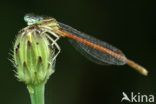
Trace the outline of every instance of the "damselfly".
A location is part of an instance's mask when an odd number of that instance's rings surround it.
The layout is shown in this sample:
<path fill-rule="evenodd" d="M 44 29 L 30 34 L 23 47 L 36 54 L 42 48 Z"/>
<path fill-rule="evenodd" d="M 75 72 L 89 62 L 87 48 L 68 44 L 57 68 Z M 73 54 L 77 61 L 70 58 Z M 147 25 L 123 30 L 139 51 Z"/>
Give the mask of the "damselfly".
<path fill-rule="evenodd" d="M 49 17 L 39 16 L 32 14 L 27 14 L 24 16 L 24 20 L 27 22 L 28 26 L 24 29 L 35 27 L 33 28 L 39 28 L 41 29 L 43 33 L 49 33 L 49 35 L 46 34 L 46 36 L 51 42 L 52 40 L 52 46 L 55 46 L 58 50 L 58 51 L 55 56 L 54 59 L 57 57 L 61 50 L 61 49 L 57 43 L 57 42 L 60 38 L 61 37 L 67 37 L 74 47 L 82 53 L 85 57 L 94 62 L 98 64 L 104 65 L 107 64 L 118 65 L 122 65 L 127 64 L 135 69 L 139 72 L 144 75 L 147 75 L 148 73 L 148 72 L 145 68 L 126 58 L 126 56 L 120 50 L 113 46 L 103 41 L 97 39 L 79 31 L 69 26 L 62 23 L 58 22 L 53 18 Z M 51 34 L 53 37 L 57 37 L 55 39 L 50 36 Z"/>

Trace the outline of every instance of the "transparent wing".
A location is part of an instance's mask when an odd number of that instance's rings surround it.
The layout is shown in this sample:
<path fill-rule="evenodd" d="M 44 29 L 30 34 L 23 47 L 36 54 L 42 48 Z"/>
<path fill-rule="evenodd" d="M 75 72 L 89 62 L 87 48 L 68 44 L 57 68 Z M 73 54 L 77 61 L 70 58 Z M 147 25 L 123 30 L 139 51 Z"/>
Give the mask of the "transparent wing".
<path fill-rule="evenodd" d="M 88 59 L 93 62 L 99 64 L 104 65 L 108 64 L 119 65 L 124 65 L 126 62 L 119 59 L 115 57 L 114 57 L 111 55 L 100 51 L 85 44 L 78 42 L 77 40 L 69 39 L 70 43 L 82 54 Z M 125 56 L 120 50 L 113 46 L 107 43 L 97 39 L 93 37 L 83 33 L 69 26 L 62 23 L 59 23 L 60 27 L 60 29 L 71 34 L 79 37 L 90 42 L 105 48 L 110 50 L 126 58 Z"/>

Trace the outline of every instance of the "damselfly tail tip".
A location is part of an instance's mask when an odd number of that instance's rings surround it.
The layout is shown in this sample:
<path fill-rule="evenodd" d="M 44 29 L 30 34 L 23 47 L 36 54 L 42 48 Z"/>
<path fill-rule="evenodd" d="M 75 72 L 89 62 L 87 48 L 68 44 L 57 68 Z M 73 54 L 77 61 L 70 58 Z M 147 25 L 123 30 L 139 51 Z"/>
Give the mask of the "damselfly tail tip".
<path fill-rule="evenodd" d="M 148 74 L 148 72 L 145 68 L 143 71 L 143 75 L 147 76 Z"/>
<path fill-rule="evenodd" d="M 127 64 L 136 70 L 141 74 L 145 76 L 149 75 L 148 74 L 148 71 L 143 67 L 128 59 L 127 60 Z"/>

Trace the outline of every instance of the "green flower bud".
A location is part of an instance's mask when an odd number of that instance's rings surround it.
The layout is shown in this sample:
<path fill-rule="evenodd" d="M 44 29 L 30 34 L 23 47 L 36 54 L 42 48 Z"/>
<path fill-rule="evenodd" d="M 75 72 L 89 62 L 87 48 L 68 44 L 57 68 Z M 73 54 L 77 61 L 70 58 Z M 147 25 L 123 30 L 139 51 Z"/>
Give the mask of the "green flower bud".
<path fill-rule="evenodd" d="M 55 54 L 54 48 L 50 46 L 50 42 L 49 41 L 46 37 L 45 34 L 47 33 L 42 33 L 42 31 L 38 28 L 35 28 L 31 29 L 24 29 L 20 31 L 17 37 L 16 41 L 14 45 L 14 49 L 13 56 L 14 64 L 17 70 L 16 71 L 16 75 L 19 80 L 26 83 L 27 84 L 39 84 L 47 81 L 47 80 L 52 73 L 54 73 L 55 62 L 53 59 L 53 58 Z"/>

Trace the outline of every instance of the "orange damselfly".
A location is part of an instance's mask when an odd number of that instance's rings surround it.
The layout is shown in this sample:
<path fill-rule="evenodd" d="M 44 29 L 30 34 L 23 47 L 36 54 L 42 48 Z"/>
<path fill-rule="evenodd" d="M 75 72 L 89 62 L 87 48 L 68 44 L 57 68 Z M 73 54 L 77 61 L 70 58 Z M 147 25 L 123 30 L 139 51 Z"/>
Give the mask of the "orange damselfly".
<path fill-rule="evenodd" d="M 93 37 L 79 31 L 69 26 L 62 23 L 56 21 L 54 18 L 42 16 L 38 16 L 33 14 L 27 14 L 24 16 L 24 20 L 26 21 L 28 25 L 25 29 L 29 28 L 34 27 L 40 28 L 44 32 L 51 34 L 49 35 L 46 35 L 48 39 L 49 39 L 52 41 L 52 45 L 56 47 L 58 49 L 58 53 L 57 51 L 55 58 L 57 57 L 61 50 L 58 44 L 57 45 L 57 40 L 59 40 L 61 36 L 62 37 L 67 37 L 74 47 L 87 58 L 92 61 L 98 64 L 105 65 L 105 64 L 118 65 L 123 65 L 127 64 L 138 71 L 139 72 L 144 75 L 148 75 L 148 71 L 143 67 L 128 59 L 120 50 L 113 46 L 103 41 L 97 39 Z M 53 39 L 50 35 L 54 36 L 57 39 Z"/>

